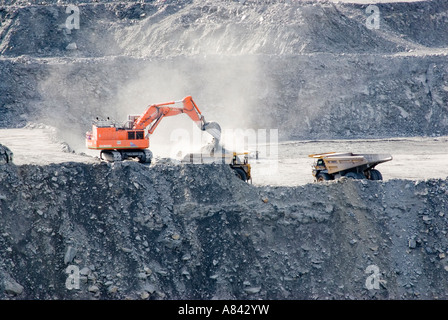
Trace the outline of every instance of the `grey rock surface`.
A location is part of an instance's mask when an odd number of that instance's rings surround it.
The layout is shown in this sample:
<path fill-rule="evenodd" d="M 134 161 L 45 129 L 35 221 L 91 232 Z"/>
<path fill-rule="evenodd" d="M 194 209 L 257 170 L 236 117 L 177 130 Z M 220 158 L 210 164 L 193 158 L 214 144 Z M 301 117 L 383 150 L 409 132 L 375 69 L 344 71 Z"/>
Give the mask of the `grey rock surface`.
<path fill-rule="evenodd" d="M 66 129 L 66 122 L 70 120 L 70 134 L 83 135 L 89 128 L 91 119 L 98 116 L 126 119 L 128 113 L 141 113 L 148 104 L 180 99 L 191 94 L 212 119 L 218 120 L 223 128 L 277 128 L 282 139 L 385 137 L 431 135 L 446 135 L 448 126 L 447 107 L 446 18 L 448 6 L 445 0 L 389 3 L 378 4 L 380 22 L 378 30 L 367 27 L 367 4 L 341 3 L 326 1 L 271 1 L 192 0 L 183 2 L 171 1 L 78 3 L 80 29 L 66 29 L 68 2 L 48 1 L 43 4 L 22 5 L 19 1 L 7 1 L 0 9 L 0 76 L 9 80 L 0 82 L 0 127 L 21 127 L 29 121 L 44 122 Z M 66 46 L 75 44 L 78 50 L 66 50 Z"/>
<path fill-rule="evenodd" d="M 447 238 L 448 180 L 413 181 L 391 180 L 386 182 L 342 180 L 320 185 L 310 184 L 299 187 L 256 187 L 240 181 L 227 165 L 155 165 L 148 167 L 132 162 L 119 164 L 90 164 L 70 163 L 45 166 L 0 166 L 0 191 L 7 199 L 0 201 L 0 273 L 2 279 L 11 279 L 0 293 L 2 299 L 219 299 L 446 299 L 448 242 Z M 365 287 L 371 265 L 377 266 L 381 285 L 378 290 Z M 65 282 L 73 277 L 79 281 L 79 289 L 73 289 Z M 78 278 L 67 272 L 68 266 L 76 269 Z"/>

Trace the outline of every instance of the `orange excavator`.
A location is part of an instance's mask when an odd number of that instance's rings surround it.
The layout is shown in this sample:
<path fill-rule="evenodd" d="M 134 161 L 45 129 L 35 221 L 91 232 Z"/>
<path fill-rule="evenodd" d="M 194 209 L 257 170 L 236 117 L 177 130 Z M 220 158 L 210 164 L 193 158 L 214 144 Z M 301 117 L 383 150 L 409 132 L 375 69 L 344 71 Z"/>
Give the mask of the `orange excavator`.
<path fill-rule="evenodd" d="M 187 96 L 182 100 L 150 105 L 143 114 L 137 116 L 129 115 L 128 119 L 124 125 L 118 126 L 112 121 L 108 119 L 104 120 L 96 119 L 92 126 L 92 131 L 86 133 L 86 146 L 90 149 L 101 150 L 100 159 L 105 160 L 110 162 L 121 161 L 128 159 L 137 159 L 142 163 L 151 163 L 152 157 L 152 152 L 148 149 L 149 145 L 149 139 L 163 118 L 165 117 L 178 115 L 184 113 L 190 117 L 202 131 L 205 131 L 212 135 L 215 141 L 219 141 L 221 133 L 221 129 L 218 123 L 214 122 L 206 122 L 204 117 L 191 96 Z"/>

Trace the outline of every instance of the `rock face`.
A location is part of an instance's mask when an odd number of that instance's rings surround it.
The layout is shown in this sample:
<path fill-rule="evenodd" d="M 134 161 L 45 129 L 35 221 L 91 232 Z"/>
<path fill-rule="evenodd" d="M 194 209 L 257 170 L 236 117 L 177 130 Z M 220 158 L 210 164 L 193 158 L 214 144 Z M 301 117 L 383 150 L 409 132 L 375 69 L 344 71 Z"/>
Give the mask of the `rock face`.
<path fill-rule="evenodd" d="M 0 164 L 12 163 L 13 161 L 13 153 L 9 148 L 5 146 L 0 144 Z"/>
<path fill-rule="evenodd" d="M 64 129 L 69 118 L 71 131 L 82 137 L 89 128 L 91 119 L 97 116 L 110 116 L 125 120 L 128 113 L 141 113 L 148 104 L 180 99 L 191 94 L 207 114 L 219 121 L 223 128 L 277 128 L 283 139 L 380 137 L 448 134 L 447 97 L 446 29 L 448 5 L 444 0 L 378 4 L 378 29 L 369 27 L 371 16 L 366 10 L 368 5 L 307 1 L 270 1 L 192 0 L 182 1 L 158 1 L 118 3 L 110 1 L 95 3 L 78 3 L 79 30 L 73 16 L 66 12 L 69 3 L 47 0 L 45 4 L 23 6 L 21 1 L 7 1 L 0 9 L 0 75 L 4 80 L 0 85 L 0 127 L 20 126 L 29 121 L 52 123 Z"/>
<path fill-rule="evenodd" d="M 45 166 L 25 166 L 4 165 L 0 166 L 0 242 L 2 249 L 0 253 L 0 298 L 5 299 L 252 299 L 364 299 L 445 298 L 448 279 L 447 249 L 448 180 L 430 180 L 423 182 L 396 180 L 385 182 L 343 180 L 320 185 L 311 184 L 300 187 L 256 187 L 238 180 L 229 167 L 222 165 L 173 165 L 161 164 L 148 167 L 131 161 L 116 165 L 71 163 Z"/>

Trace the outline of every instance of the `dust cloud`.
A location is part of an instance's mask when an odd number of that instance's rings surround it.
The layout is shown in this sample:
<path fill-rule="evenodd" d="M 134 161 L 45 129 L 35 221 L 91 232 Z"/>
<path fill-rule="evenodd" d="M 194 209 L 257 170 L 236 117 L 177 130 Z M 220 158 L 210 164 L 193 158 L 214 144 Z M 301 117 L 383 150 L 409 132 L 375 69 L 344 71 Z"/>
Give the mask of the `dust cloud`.
<path fill-rule="evenodd" d="M 212 32 L 215 26 L 186 17 L 179 8 L 168 5 L 157 7 L 147 6 L 143 15 L 152 15 L 149 19 L 135 20 L 132 12 L 121 6 L 116 7 L 117 12 L 129 18 L 132 24 L 118 18 L 112 24 L 107 13 L 113 7 L 103 6 L 81 6 L 81 28 L 65 35 L 70 42 L 76 42 L 78 49 L 74 51 L 62 51 L 65 56 L 49 60 L 47 73 L 37 86 L 41 99 L 38 113 L 33 121 L 46 123 L 57 128 L 61 137 L 76 151 L 86 152 L 84 141 L 85 132 L 90 130 L 92 120 L 97 117 L 114 119 L 118 125 L 124 124 L 130 114 L 141 115 L 150 104 L 180 100 L 191 95 L 207 121 L 217 121 L 222 129 L 251 128 L 258 129 L 259 104 L 268 97 L 269 80 L 266 62 L 257 55 L 245 53 L 241 48 L 230 43 L 234 29 Z M 179 141 L 180 132 L 185 132 L 181 145 L 185 150 L 199 147 L 193 136 L 198 129 L 187 116 L 164 118 L 151 138 L 151 148 L 156 155 L 159 151 L 165 156 L 178 153 L 169 146 Z M 218 15 L 222 18 L 230 14 L 239 14 L 231 10 L 222 8 Z M 204 15 L 213 15 L 213 10 L 207 7 L 201 9 Z M 183 27 L 188 21 L 195 24 L 190 30 Z M 183 47 L 182 54 L 178 54 L 179 46 Z M 161 17 L 167 19 L 155 24 Z M 244 32 L 245 41 L 251 41 Z M 158 29 L 165 23 L 167 28 Z M 133 7 L 137 11 L 143 8 Z M 179 36 L 179 43 L 174 42 Z"/>
<path fill-rule="evenodd" d="M 141 114 L 149 104 L 181 100 L 187 96 L 192 96 L 206 121 L 215 121 L 219 123 L 222 129 L 248 128 L 252 125 L 251 114 L 257 110 L 256 98 L 262 95 L 257 80 L 262 69 L 255 56 L 242 59 L 209 57 L 195 58 L 167 60 L 148 63 L 143 70 L 118 93 L 117 102 L 114 107 L 121 119 L 125 119 L 128 114 Z M 197 136 L 198 127 L 185 115 L 181 115 L 176 117 L 164 118 L 154 133 L 151 140 L 152 148 L 160 149 L 170 143 L 173 138 L 177 140 L 181 131 L 187 136 L 181 138 L 185 142 L 189 141 L 190 152 L 199 147 Z M 173 150 L 165 150 L 165 154 L 173 154 Z M 199 143 L 209 140 L 205 137 Z"/>
<path fill-rule="evenodd" d="M 91 121 L 96 117 L 114 119 L 118 125 L 123 125 L 129 115 L 140 115 L 152 104 L 181 100 L 187 96 L 192 96 L 206 121 L 217 121 L 224 130 L 253 128 L 257 125 L 252 121 L 252 115 L 256 113 L 259 99 L 268 93 L 263 90 L 267 85 L 259 83 L 267 81 L 263 74 L 263 68 L 256 56 L 238 57 L 197 56 L 193 57 L 153 60 L 111 59 L 108 63 L 97 64 L 95 58 L 91 58 L 89 64 L 62 64 L 53 66 L 48 76 L 39 85 L 40 94 L 43 98 L 41 112 L 35 121 L 50 124 L 58 129 L 62 138 L 75 150 L 84 152 L 84 135 L 91 127 Z M 207 137 L 198 142 L 196 137 L 198 129 L 187 115 L 180 115 L 175 117 L 168 117 L 163 119 L 151 137 L 151 148 L 155 154 L 167 156 L 177 153 L 171 146 L 175 143 L 179 149 L 179 135 L 182 131 L 186 136 L 181 139 L 183 152 L 191 152 L 204 142 L 208 142 Z"/>

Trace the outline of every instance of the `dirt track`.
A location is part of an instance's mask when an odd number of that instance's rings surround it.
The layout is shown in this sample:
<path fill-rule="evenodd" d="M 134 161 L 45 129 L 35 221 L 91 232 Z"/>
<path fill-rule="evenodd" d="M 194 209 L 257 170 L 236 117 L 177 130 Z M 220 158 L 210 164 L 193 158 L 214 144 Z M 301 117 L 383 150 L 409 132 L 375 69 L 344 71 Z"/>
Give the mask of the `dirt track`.
<path fill-rule="evenodd" d="M 393 161 L 382 164 L 377 167 L 382 173 L 384 180 L 396 179 L 417 180 L 444 178 L 448 177 L 448 166 L 445 165 L 448 158 L 448 137 L 402 138 L 380 139 L 354 140 L 298 141 L 282 142 L 278 143 L 278 157 L 269 153 L 271 146 L 266 146 L 265 153 L 261 152 L 256 160 L 253 156 L 250 160 L 253 170 L 253 185 L 292 186 L 302 185 L 313 182 L 311 171 L 312 159 L 308 157 L 309 154 L 336 151 L 337 152 L 372 153 L 390 153 L 393 157 Z M 15 158 L 14 162 L 18 165 L 29 164 L 46 165 L 44 164 L 69 162 L 92 163 L 98 162 L 99 152 L 91 151 L 87 149 L 77 149 L 75 153 L 67 152 L 66 145 L 56 139 L 54 130 L 49 127 L 45 129 L 0 129 L 0 140 L 14 152 Z M 165 156 L 156 154 L 156 158 Z M 159 150 L 156 145 L 154 150 Z"/>
<path fill-rule="evenodd" d="M 397 179 L 422 180 L 434 178 L 448 178 L 448 168 L 447 164 L 448 154 L 448 137 L 436 137 L 434 138 L 397 138 L 387 139 L 353 140 L 301 141 L 295 141 L 279 144 L 279 159 L 277 172 L 268 172 L 269 166 L 260 161 L 259 165 L 254 159 L 254 183 L 260 185 L 266 184 L 292 186 L 312 182 L 311 167 L 313 160 L 307 156 L 316 153 L 331 152 L 374 153 L 390 153 L 393 157 L 392 161 L 378 165 L 377 169 L 382 172 L 384 180 Z"/>
<path fill-rule="evenodd" d="M 28 164 L 43 165 L 54 163 L 72 162 L 91 163 L 95 161 L 95 160 L 89 157 L 77 155 L 70 152 L 62 141 L 58 141 L 51 128 L 45 129 L 0 129 L 0 140 L 4 145 L 8 146 L 14 154 L 14 163 L 18 165 Z"/>

